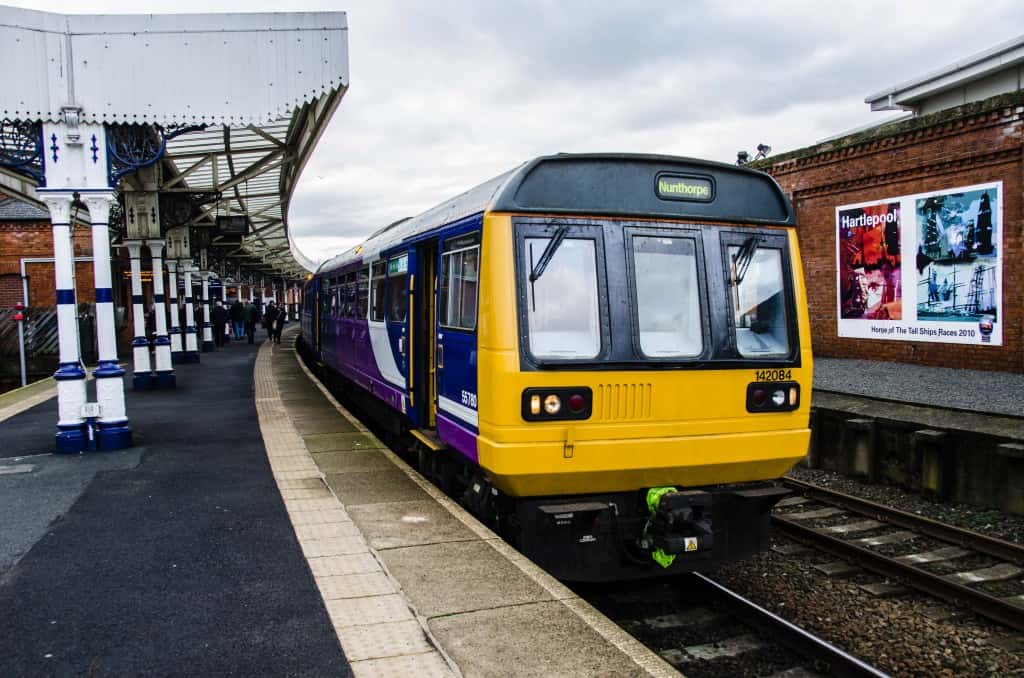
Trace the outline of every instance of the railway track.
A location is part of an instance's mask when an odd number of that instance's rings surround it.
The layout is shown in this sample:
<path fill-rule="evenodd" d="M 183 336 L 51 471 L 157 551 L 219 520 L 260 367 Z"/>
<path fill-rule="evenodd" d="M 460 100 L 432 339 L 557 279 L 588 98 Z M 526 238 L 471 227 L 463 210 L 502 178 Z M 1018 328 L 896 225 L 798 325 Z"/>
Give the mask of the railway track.
<path fill-rule="evenodd" d="M 796 540 L 909 587 L 946 601 L 1019 631 L 1024 628 L 1024 547 L 797 480 L 785 479 L 784 484 L 800 494 L 780 502 L 772 516 L 773 527 Z"/>
<path fill-rule="evenodd" d="M 882 676 L 886 674 L 776 615 L 703 575 L 690 574 L 671 581 L 623 584 L 614 589 L 587 587 L 577 590 L 580 595 L 690 678 L 710 678 L 714 676 L 755 675 L 795 678 L 811 676 Z"/>

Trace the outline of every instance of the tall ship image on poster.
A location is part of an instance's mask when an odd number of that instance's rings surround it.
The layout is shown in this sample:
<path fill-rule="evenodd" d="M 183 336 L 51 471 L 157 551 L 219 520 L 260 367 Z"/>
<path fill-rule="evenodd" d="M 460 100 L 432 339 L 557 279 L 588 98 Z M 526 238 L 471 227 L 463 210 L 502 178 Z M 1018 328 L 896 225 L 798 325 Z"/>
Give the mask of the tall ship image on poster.
<path fill-rule="evenodd" d="M 1002 224 L 1002 182 L 995 182 L 836 207 L 838 320 L 839 336 L 1001 346 Z"/>

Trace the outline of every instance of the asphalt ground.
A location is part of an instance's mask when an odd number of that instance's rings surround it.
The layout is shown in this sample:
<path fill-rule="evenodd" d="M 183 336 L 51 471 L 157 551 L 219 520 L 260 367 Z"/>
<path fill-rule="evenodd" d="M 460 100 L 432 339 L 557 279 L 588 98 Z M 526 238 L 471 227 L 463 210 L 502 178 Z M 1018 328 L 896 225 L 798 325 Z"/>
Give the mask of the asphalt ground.
<path fill-rule="evenodd" d="M 32 472 L 0 476 L 0 531 L 8 548 L 0 557 L 0 609 L 0 676 L 249 675 L 351 675 L 295 536 L 269 468 L 257 421 L 253 388 L 253 366 L 257 347 L 242 341 L 214 354 L 203 354 L 201 364 L 176 366 L 178 388 L 172 391 L 126 392 L 136 447 L 127 451 L 67 457 L 30 457 L 3 463 L 33 465 Z M 0 423 L 5 457 L 50 448 L 56 419 L 55 399 Z"/>

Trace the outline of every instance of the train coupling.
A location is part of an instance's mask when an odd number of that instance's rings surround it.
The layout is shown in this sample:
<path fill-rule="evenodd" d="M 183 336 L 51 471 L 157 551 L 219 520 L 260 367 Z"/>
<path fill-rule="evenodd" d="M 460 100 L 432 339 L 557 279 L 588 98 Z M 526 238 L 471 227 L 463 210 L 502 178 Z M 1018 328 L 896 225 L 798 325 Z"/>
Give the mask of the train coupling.
<path fill-rule="evenodd" d="M 711 550 L 715 546 L 712 525 L 712 493 L 698 490 L 682 491 L 670 488 L 654 488 L 648 491 L 647 500 L 650 516 L 638 541 L 641 548 L 652 553 L 655 560 L 660 563 L 664 560 L 670 564 L 675 556 L 686 553 Z"/>

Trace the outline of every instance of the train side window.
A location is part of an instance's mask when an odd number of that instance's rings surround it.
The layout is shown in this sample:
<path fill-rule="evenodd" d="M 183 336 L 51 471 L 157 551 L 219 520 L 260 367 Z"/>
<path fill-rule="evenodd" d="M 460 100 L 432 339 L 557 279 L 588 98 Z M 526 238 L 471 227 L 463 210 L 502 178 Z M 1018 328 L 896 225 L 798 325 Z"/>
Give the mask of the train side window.
<path fill-rule="evenodd" d="M 652 358 L 695 357 L 703 352 L 703 338 L 696 248 L 693 238 L 636 235 L 632 239 L 632 252 L 640 349 L 645 356 Z"/>
<path fill-rule="evenodd" d="M 350 273 L 345 275 L 343 279 L 342 296 L 342 313 L 343 317 L 350 318 L 354 316 L 354 274 Z"/>
<path fill-rule="evenodd" d="M 408 306 L 407 280 L 408 270 L 408 255 L 401 256 L 390 259 L 388 263 L 387 305 L 388 315 L 388 320 L 394 322 L 404 322 L 407 316 Z"/>
<path fill-rule="evenodd" d="M 329 315 L 333 317 L 338 317 L 339 298 L 338 293 L 337 278 L 332 278 L 329 290 L 330 307 L 329 308 Z"/>
<path fill-rule="evenodd" d="M 476 329 L 479 274 L 479 234 L 475 234 L 446 241 L 442 255 L 439 310 L 440 326 L 451 329 L 472 330 Z"/>
<path fill-rule="evenodd" d="M 356 309 L 356 317 L 360 319 L 367 319 L 369 295 L 369 285 L 368 281 L 369 275 L 369 270 L 365 268 L 357 272 L 356 277 L 356 294 L 357 298 Z"/>
<path fill-rule="evenodd" d="M 536 358 L 559 359 L 587 359 L 597 357 L 601 350 L 601 340 L 596 243 L 593 239 L 565 238 L 549 247 L 553 238 L 526 237 L 525 242 L 526 265 L 522 269 L 524 275 L 523 286 L 526 291 L 527 321 L 531 354 Z M 546 256 L 548 261 L 541 272 L 539 264 Z"/>
<path fill-rule="evenodd" d="M 384 261 L 379 261 L 372 264 L 371 285 L 371 320 L 379 322 L 384 321 L 385 313 L 386 269 Z"/>
<path fill-rule="evenodd" d="M 785 304 L 785 277 L 781 249 L 759 247 L 756 238 L 750 237 L 741 246 L 732 245 L 728 246 L 729 286 L 738 351 L 742 357 L 753 358 L 783 357 L 790 353 Z"/>

